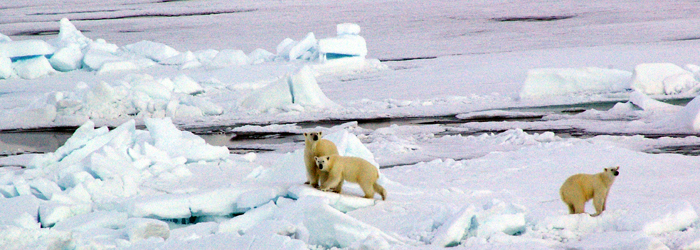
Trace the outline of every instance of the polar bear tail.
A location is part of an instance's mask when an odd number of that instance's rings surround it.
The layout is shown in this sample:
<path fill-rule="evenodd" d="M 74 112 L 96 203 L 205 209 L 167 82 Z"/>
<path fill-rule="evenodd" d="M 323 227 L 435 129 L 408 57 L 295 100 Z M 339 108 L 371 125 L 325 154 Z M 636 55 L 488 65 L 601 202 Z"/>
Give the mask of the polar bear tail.
<path fill-rule="evenodd" d="M 382 198 L 382 200 L 385 200 L 386 198 L 386 191 L 382 186 L 375 182 L 373 185 L 374 190 L 380 194 Z"/>

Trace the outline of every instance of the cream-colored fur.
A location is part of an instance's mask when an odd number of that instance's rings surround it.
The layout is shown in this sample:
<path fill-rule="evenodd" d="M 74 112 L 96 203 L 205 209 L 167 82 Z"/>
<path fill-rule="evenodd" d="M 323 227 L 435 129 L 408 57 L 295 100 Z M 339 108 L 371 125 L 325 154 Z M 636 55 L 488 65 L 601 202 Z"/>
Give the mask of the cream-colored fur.
<path fill-rule="evenodd" d="M 309 133 L 304 133 L 305 139 L 304 159 L 307 172 L 307 182 L 304 184 L 309 184 L 314 187 L 317 188 L 325 182 L 328 177 L 328 173 L 320 171 L 317 167 L 314 157 L 329 155 L 338 155 L 338 151 L 336 145 L 332 142 L 328 140 L 322 139 L 322 132 L 313 132 Z M 334 192 L 341 192 L 342 186 L 333 187 Z"/>
<path fill-rule="evenodd" d="M 329 174 L 328 180 L 320 186 L 322 191 L 327 191 L 332 187 L 336 185 L 342 185 L 343 180 L 359 184 L 365 194 L 365 198 L 373 199 L 375 192 L 379 193 L 382 197 L 382 201 L 386 199 L 386 192 L 384 188 L 378 184 L 376 182 L 379 176 L 377 168 L 366 160 L 358 157 L 333 155 L 329 156 L 315 157 L 316 164 L 321 171 L 328 172 Z"/>
<path fill-rule="evenodd" d="M 560 189 L 560 195 L 563 202 L 567 204 L 570 214 L 584 213 L 585 203 L 593 198 L 593 203 L 597 213 L 590 215 L 592 216 L 598 216 L 605 210 L 607 198 L 610 188 L 619 172 L 619 166 L 616 167 L 605 168 L 603 172 L 595 174 L 577 174 L 569 177 L 563 184 Z"/>

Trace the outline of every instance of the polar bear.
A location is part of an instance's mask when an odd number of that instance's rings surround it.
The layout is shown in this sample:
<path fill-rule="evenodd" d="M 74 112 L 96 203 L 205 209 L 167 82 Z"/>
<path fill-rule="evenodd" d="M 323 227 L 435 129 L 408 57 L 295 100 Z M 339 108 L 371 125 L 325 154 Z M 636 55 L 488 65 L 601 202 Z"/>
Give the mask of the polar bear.
<path fill-rule="evenodd" d="M 336 145 L 331 141 L 321 138 L 323 134 L 320 132 L 316 132 L 304 133 L 305 141 L 304 157 L 307 173 L 307 182 L 304 184 L 309 184 L 314 187 L 317 188 L 326 181 L 328 177 L 328 173 L 318 170 L 314 157 L 328 155 L 338 155 L 338 151 Z M 333 191 L 340 193 L 343 185 L 341 183 L 339 187 L 334 187 Z"/>
<path fill-rule="evenodd" d="M 375 182 L 380 177 L 376 167 L 367 161 L 359 157 L 332 155 L 330 156 L 315 157 L 316 164 L 321 171 L 328 172 L 329 176 L 327 181 L 321 185 L 321 191 L 327 191 L 332 187 L 336 185 L 342 185 L 343 180 L 359 184 L 365 194 L 365 198 L 373 199 L 375 192 L 379 193 L 384 201 L 386 197 L 386 192 L 384 188 Z"/>
<path fill-rule="evenodd" d="M 590 215 L 593 216 L 598 216 L 605 210 L 607 197 L 611 186 L 616 178 L 619 174 L 619 166 L 615 167 L 605 168 L 603 172 L 595 174 L 576 174 L 566 179 L 560 189 L 560 195 L 563 202 L 567 204 L 570 214 L 584 213 L 585 203 L 593 198 L 593 203 L 597 213 Z"/>

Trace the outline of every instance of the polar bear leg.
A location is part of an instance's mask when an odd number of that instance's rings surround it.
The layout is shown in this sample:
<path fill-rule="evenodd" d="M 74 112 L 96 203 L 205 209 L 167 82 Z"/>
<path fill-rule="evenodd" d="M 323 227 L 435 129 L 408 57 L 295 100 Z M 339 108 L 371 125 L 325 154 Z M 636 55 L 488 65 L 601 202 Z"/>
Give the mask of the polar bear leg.
<path fill-rule="evenodd" d="M 340 193 L 342 192 L 342 188 L 344 181 L 340 181 L 338 185 L 334 188 L 331 189 L 333 192 Z"/>
<path fill-rule="evenodd" d="M 605 196 L 597 193 L 593 199 L 593 204 L 596 210 L 596 213 L 591 215 L 591 216 L 595 216 L 593 217 L 600 215 L 605 209 Z"/>
<path fill-rule="evenodd" d="M 358 184 L 360 184 L 360 186 L 365 194 L 365 198 L 373 199 L 375 192 L 374 187 L 373 189 L 373 184 L 368 182 L 363 182 Z"/>
<path fill-rule="evenodd" d="M 578 214 L 586 212 L 585 211 L 585 201 L 581 202 L 575 202 L 572 204 L 574 209 L 574 214 Z"/>
<path fill-rule="evenodd" d="M 374 190 L 381 195 L 382 199 L 382 200 L 386 200 L 386 191 L 382 186 L 375 182 L 373 185 Z"/>
<path fill-rule="evenodd" d="M 569 210 L 570 215 L 571 214 L 575 214 L 576 213 L 575 206 L 574 208 L 573 204 L 569 203 L 567 203 L 567 206 Z"/>
<path fill-rule="evenodd" d="M 318 177 L 319 181 L 318 185 L 321 186 L 328 180 L 328 173 L 323 171 L 318 171 L 319 179 Z"/>

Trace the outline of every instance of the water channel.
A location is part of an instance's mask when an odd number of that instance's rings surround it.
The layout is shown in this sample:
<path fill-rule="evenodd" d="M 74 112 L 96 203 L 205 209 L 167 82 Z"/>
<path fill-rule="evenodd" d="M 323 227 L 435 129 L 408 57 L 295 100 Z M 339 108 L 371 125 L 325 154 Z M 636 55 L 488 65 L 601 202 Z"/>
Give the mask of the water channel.
<path fill-rule="evenodd" d="M 540 121 L 546 114 L 574 114 L 583 112 L 590 109 L 607 110 L 613 107 L 618 101 L 612 101 L 567 105 L 559 105 L 502 109 L 505 111 L 512 111 L 517 114 L 504 116 L 496 114 L 471 116 L 461 119 L 456 115 L 420 117 L 379 118 L 352 120 L 329 120 L 302 122 L 294 123 L 302 128 L 329 127 L 355 121 L 360 127 L 372 130 L 393 125 L 430 125 L 439 124 L 449 126 L 454 126 L 467 123 L 509 121 L 531 122 Z M 232 153 L 238 153 L 276 151 L 291 151 L 290 145 L 303 142 L 303 135 L 289 132 L 231 132 L 232 126 L 225 127 L 210 127 L 191 129 L 190 131 L 202 137 L 210 144 L 220 146 L 227 146 Z M 52 152 L 65 143 L 74 131 L 76 127 L 57 127 L 48 129 L 10 130 L 0 131 L 0 157 L 30 153 L 41 153 Z M 648 153 L 671 153 L 687 155 L 700 155 L 700 145 L 674 145 L 647 150 Z M 584 138 L 599 135 L 576 129 L 566 129 L 554 130 L 548 129 L 558 136 Z M 666 136 L 677 137 L 698 136 L 694 134 L 671 135 L 667 134 L 643 134 L 648 138 L 654 138 Z M 673 99 L 665 102 L 677 105 L 684 105 L 692 99 Z M 501 131 L 469 131 L 460 134 L 467 135 L 477 135 L 483 133 L 503 132 Z M 544 132 L 537 130 L 524 130 L 529 133 Z M 435 136 L 441 136 L 455 133 L 446 132 Z"/>

